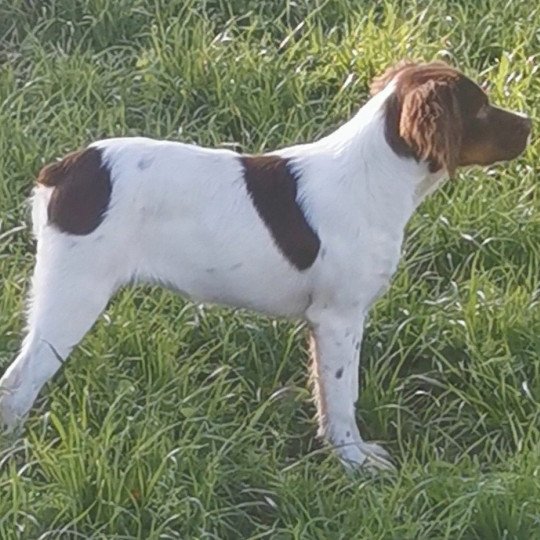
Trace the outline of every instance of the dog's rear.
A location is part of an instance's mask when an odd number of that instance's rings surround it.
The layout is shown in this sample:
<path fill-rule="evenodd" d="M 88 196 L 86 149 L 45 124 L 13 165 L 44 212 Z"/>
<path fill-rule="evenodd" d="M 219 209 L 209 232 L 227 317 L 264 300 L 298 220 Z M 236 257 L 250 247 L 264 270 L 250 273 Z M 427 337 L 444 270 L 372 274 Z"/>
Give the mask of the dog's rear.
<path fill-rule="evenodd" d="M 28 410 L 42 386 L 56 371 L 93 324 L 119 286 L 129 282 L 141 282 L 161 284 L 196 300 L 245 307 L 285 316 L 300 316 L 308 301 L 308 275 L 293 273 L 258 217 L 242 182 L 244 168 L 240 155 L 228 151 L 203 149 L 190 145 L 138 138 L 101 140 L 43 168 L 38 176 L 33 199 L 33 226 L 37 241 L 37 255 L 29 303 L 28 333 L 20 354 L 1 379 L 0 413 L 5 424 L 14 425 Z"/>
<path fill-rule="evenodd" d="M 103 267 L 103 250 L 97 243 L 92 247 L 78 243 L 74 235 L 86 233 L 101 222 L 105 210 L 102 195 L 93 196 L 85 183 L 96 181 L 96 186 L 103 191 L 105 180 L 101 169 L 94 175 L 98 157 L 91 149 L 71 154 L 59 162 L 46 166 L 40 173 L 34 190 L 32 212 L 33 230 L 37 240 L 37 255 L 29 301 L 28 318 L 28 332 L 19 355 L 4 374 L 1 382 L 0 409 L 3 422 L 10 426 L 15 425 L 34 400 L 42 386 L 59 368 L 74 346 L 86 333 L 106 304 L 114 289 L 114 281 Z M 65 212 L 66 200 L 71 206 L 73 212 Z M 60 225 L 66 232 L 59 232 Z"/>

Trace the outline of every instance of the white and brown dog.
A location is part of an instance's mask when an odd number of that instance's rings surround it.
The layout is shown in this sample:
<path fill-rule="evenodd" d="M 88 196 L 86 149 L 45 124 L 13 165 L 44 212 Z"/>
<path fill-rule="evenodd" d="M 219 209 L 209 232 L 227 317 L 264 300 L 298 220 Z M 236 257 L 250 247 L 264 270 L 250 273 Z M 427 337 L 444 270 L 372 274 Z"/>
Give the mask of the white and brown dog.
<path fill-rule="evenodd" d="M 464 75 L 440 61 L 426 64 L 402 63 L 388 71 L 372 85 L 372 97 L 351 120 L 322 140 L 256 156 L 144 138 L 119 138 L 99 141 L 44 168 L 39 175 L 33 201 L 33 218 L 37 249 L 26 338 L 19 355 L 0 380 L 0 420 L 9 429 L 24 419 L 43 385 L 51 378 L 90 328 L 121 285 L 134 282 L 160 284 L 194 300 L 246 308 L 272 315 L 306 320 L 311 328 L 314 384 L 320 432 L 335 448 L 342 460 L 349 465 L 388 465 L 386 451 L 362 440 L 354 417 L 358 395 L 359 354 L 364 321 L 372 303 L 388 285 L 398 264 L 405 226 L 419 203 L 462 165 L 488 164 L 517 157 L 526 147 L 532 124 L 527 117 L 491 106 L 484 92 Z"/>

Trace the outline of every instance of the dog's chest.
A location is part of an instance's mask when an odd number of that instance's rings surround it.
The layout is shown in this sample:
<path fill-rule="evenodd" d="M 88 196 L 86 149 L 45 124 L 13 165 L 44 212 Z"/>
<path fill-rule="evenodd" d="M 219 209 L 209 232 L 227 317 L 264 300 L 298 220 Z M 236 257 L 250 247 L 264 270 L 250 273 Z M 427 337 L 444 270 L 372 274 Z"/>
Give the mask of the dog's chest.
<path fill-rule="evenodd" d="M 389 232 L 368 229 L 359 237 L 354 239 L 349 250 L 336 253 L 336 258 L 343 262 L 338 266 L 342 268 L 342 275 L 337 277 L 342 284 L 343 292 L 352 299 L 364 309 L 368 309 L 373 302 L 387 289 L 396 270 L 399 262 L 401 249 L 402 235 L 394 235 Z"/>
<path fill-rule="evenodd" d="M 320 261 L 321 290 L 325 291 L 324 298 L 336 298 L 340 305 L 350 305 L 366 311 L 377 297 L 387 289 L 398 266 L 401 253 L 406 218 L 383 210 L 378 211 L 374 208 L 360 208 L 356 206 L 339 215 L 335 214 L 333 219 L 321 220 L 322 247 Z"/>

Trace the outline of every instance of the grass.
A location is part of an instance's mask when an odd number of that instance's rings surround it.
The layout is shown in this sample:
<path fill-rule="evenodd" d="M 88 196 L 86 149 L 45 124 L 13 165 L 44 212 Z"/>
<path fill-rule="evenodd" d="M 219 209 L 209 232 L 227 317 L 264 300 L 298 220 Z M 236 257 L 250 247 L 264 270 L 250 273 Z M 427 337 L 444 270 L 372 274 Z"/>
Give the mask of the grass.
<path fill-rule="evenodd" d="M 404 258 L 392 286 L 371 313 L 363 349 L 362 392 L 357 411 L 366 438 L 380 440 L 400 464 L 397 474 L 345 476 L 337 460 L 315 439 L 314 412 L 306 386 L 305 330 L 302 326 L 218 308 L 193 305 L 158 289 L 123 290 L 39 400 L 20 439 L 0 442 L 0 538 L 78 538 L 519 539 L 540 538 L 540 209 L 538 189 L 540 146 L 535 139 L 525 155 L 513 163 L 464 172 L 420 208 L 408 227 Z M 401 57 L 447 59 L 490 87 L 491 100 L 539 118 L 540 8 L 527 0 L 443 0 L 375 3 L 349 0 L 259 2 L 255 0 L 66 0 L 48 1 L 0 0 L 0 370 L 15 356 L 23 330 L 23 307 L 34 254 L 26 202 L 35 174 L 42 164 L 99 137 L 138 134 L 257 152 L 322 136 L 350 116 L 365 101 L 370 78 Z"/>

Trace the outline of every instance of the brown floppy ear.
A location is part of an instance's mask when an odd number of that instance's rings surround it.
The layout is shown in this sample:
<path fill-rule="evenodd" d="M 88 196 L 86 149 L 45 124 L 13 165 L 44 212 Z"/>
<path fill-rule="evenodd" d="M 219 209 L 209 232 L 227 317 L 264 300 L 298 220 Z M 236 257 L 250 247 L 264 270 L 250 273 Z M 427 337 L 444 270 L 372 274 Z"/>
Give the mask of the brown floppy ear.
<path fill-rule="evenodd" d="M 416 88 L 407 92 L 403 100 L 399 129 L 400 135 L 411 148 L 419 159 L 429 161 L 430 171 L 434 172 L 444 167 L 448 170 L 450 176 L 454 174 L 458 162 L 462 136 L 462 119 L 454 89 L 447 81 L 428 80 Z"/>
<path fill-rule="evenodd" d="M 402 60 L 393 66 L 389 67 L 384 73 L 374 78 L 370 86 L 370 92 L 371 96 L 373 96 L 380 92 L 396 75 L 405 69 L 411 67 L 417 66 L 417 63 L 409 60 Z"/>

